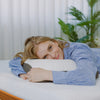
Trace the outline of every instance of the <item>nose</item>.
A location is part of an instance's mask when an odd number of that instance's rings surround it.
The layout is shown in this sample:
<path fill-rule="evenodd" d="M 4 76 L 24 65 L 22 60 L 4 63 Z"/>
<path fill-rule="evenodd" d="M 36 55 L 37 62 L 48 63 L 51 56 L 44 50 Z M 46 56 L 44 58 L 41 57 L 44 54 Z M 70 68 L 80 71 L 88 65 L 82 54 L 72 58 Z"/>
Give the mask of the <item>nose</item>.
<path fill-rule="evenodd" d="M 51 59 L 55 59 L 56 57 L 56 53 L 54 52 L 49 52 L 50 57 Z"/>

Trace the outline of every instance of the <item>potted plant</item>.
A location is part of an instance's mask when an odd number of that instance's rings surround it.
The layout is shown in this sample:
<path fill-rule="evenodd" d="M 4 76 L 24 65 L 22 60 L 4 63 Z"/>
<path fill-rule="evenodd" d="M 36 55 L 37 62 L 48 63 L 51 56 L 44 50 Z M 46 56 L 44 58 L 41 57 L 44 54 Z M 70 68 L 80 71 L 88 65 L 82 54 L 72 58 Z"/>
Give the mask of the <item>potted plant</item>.
<path fill-rule="evenodd" d="M 58 23 L 60 24 L 62 32 L 66 35 L 68 36 L 69 40 L 69 41 L 74 42 L 78 41 L 78 36 L 75 30 L 75 26 L 73 24 L 67 23 L 67 24 L 59 18 L 59 22 Z M 56 37 L 59 39 L 63 39 L 64 38 L 60 38 Z"/>
<path fill-rule="evenodd" d="M 75 42 L 80 42 L 89 43 L 87 44 L 91 47 L 95 47 L 97 46 L 94 39 L 95 34 L 98 29 L 100 25 L 100 11 L 94 11 L 94 5 L 99 1 L 97 0 L 87 0 L 88 4 L 90 8 L 90 14 L 87 16 L 86 16 L 79 10 L 75 7 L 72 6 L 70 9 L 70 11 L 66 14 L 69 14 L 73 16 L 74 16 L 75 19 L 73 19 L 78 21 L 78 23 L 77 23 L 74 25 L 73 25 L 69 23 L 67 23 L 67 24 L 63 22 L 60 18 L 58 19 L 59 21 L 58 23 L 60 24 L 62 32 L 67 35 L 70 41 Z M 86 36 L 83 36 L 83 37 L 79 39 L 77 35 L 77 31 L 76 33 L 75 29 L 77 26 L 84 29 L 86 32 Z M 73 40 L 75 41 L 72 41 Z"/>

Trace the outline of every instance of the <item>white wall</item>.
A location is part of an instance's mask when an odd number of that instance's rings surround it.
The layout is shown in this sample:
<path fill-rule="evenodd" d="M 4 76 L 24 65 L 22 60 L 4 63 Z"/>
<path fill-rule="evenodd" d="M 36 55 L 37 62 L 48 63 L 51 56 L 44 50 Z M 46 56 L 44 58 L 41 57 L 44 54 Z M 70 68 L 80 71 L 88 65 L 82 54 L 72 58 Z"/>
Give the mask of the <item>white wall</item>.
<path fill-rule="evenodd" d="M 60 36 L 60 27 L 58 24 L 58 20 L 57 18 L 59 17 L 63 19 L 64 19 L 64 16 L 66 0 L 0 0 L 0 59 L 9 59 L 13 57 L 15 53 L 16 53 L 23 50 L 24 42 L 26 38 L 32 35 L 38 35 L 54 37 L 56 36 Z"/>
<path fill-rule="evenodd" d="M 70 21 L 71 16 L 67 16 L 65 13 L 72 4 L 81 10 L 86 14 L 88 13 L 88 6 L 86 2 L 86 0 L 0 0 L 0 59 L 11 59 L 15 54 L 16 53 L 23 50 L 24 44 L 25 39 L 30 36 L 35 35 L 48 36 L 53 37 L 62 35 L 61 34 L 60 27 L 58 23 L 58 17 L 67 22 Z"/>

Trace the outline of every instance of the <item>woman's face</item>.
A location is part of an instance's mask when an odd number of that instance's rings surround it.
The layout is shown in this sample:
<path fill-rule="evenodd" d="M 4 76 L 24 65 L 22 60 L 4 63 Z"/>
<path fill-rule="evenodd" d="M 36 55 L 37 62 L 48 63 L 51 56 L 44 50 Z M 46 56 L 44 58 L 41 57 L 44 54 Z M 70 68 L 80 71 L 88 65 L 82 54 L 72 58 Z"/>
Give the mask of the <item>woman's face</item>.
<path fill-rule="evenodd" d="M 37 56 L 41 59 L 63 59 L 64 57 L 63 56 L 63 52 L 61 48 L 59 47 L 57 42 L 47 41 L 46 42 L 40 43 L 37 47 Z"/>

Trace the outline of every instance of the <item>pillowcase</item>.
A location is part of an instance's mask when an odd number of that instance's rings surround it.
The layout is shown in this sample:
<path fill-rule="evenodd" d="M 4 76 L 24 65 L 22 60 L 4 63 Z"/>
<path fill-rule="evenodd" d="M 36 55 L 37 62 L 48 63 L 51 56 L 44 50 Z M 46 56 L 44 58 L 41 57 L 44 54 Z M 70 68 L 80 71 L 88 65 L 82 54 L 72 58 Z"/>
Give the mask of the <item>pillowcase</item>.
<path fill-rule="evenodd" d="M 27 73 L 27 69 L 28 71 L 31 67 L 34 68 L 42 68 L 47 70 L 56 71 L 71 71 L 76 69 L 76 64 L 73 60 L 67 59 L 58 60 L 52 59 L 27 59 L 24 64 L 23 67 L 24 67 L 24 71 L 25 69 Z M 25 66 L 28 66 L 28 68 L 25 68 Z"/>

